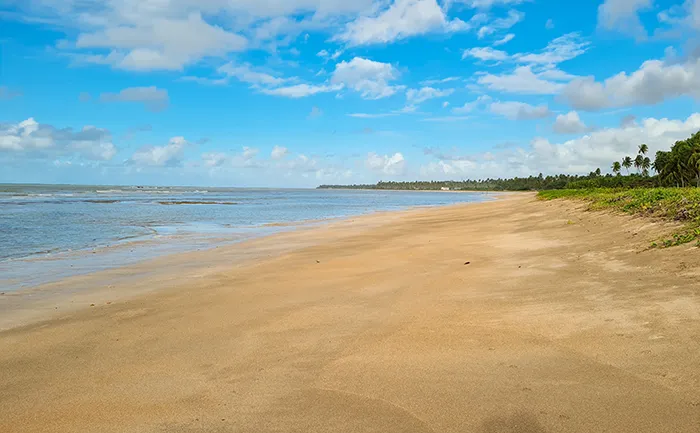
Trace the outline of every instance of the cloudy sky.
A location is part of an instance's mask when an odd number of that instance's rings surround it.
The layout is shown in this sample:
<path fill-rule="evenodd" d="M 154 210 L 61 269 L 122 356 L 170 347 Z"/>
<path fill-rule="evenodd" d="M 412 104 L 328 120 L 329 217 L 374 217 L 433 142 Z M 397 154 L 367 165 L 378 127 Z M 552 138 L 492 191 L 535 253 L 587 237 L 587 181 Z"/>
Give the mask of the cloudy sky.
<path fill-rule="evenodd" d="M 230 186 L 315 186 L 321 183 L 355 183 L 381 180 L 449 179 L 587 172 L 599 167 L 608 172 L 610 164 L 646 142 L 654 153 L 700 129 L 700 0 L 192 0 L 0 0 L 0 182 L 207 185 Z"/>

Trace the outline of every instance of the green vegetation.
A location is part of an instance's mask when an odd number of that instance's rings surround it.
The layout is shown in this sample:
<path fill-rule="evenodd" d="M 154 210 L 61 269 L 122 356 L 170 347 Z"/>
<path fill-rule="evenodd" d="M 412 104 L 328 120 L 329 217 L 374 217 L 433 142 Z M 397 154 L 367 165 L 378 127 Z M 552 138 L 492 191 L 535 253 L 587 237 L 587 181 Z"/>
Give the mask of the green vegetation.
<path fill-rule="evenodd" d="M 537 195 L 541 200 L 564 199 L 575 199 L 589 201 L 591 209 L 609 209 L 637 215 L 658 217 L 683 223 L 683 228 L 673 234 L 671 238 L 652 245 L 665 247 L 683 244 L 696 240 L 700 247 L 700 188 L 655 188 L 618 190 L 614 189 L 573 189 L 542 191 Z"/>

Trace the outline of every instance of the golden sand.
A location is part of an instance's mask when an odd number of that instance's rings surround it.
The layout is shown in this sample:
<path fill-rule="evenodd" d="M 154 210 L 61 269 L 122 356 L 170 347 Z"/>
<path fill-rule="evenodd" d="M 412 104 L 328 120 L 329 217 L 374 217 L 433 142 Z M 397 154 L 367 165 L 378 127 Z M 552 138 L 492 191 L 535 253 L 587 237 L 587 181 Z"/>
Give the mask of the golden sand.
<path fill-rule="evenodd" d="M 0 432 L 427 432 L 530 433 L 563 432 L 700 433 L 700 249 L 685 246 L 664 250 L 644 250 L 666 228 L 646 220 L 584 211 L 571 202 L 538 202 L 528 193 L 487 203 L 371 215 L 281 234 L 213 250 L 173 256 L 0 297 L 0 328 L 13 328 L 0 332 Z"/>

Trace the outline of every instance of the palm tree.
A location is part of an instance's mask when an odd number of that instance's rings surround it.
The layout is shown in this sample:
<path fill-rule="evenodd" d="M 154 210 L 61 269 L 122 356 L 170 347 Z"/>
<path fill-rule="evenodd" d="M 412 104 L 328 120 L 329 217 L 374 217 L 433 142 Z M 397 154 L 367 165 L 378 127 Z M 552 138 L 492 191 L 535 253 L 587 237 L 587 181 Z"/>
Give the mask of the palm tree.
<path fill-rule="evenodd" d="M 649 158 L 648 157 L 644 157 L 644 158 L 641 165 L 642 171 L 642 173 L 645 177 L 648 176 L 649 172 L 649 168 L 651 167 L 651 162 Z"/>
<path fill-rule="evenodd" d="M 647 144 L 643 144 L 639 145 L 639 154 L 642 155 L 646 155 L 648 151 L 648 147 Z"/>
<path fill-rule="evenodd" d="M 695 152 L 690 158 L 689 162 L 691 167 L 695 172 L 696 178 L 696 183 L 699 188 L 700 186 L 700 152 Z"/>
<path fill-rule="evenodd" d="M 633 162 L 633 161 L 631 157 L 627 156 L 625 157 L 624 157 L 621 164 L 627 171 L 627 172 L 629 176 L 629 170 L 631 166 L 632 168 Z"/>
<path fill-rule="evenodd" d="M 620 175 L 620 172 L 622 167 L 620 163 L 621 162 L 615 161 L 612 165 L 612 170 L 615 174 Z"/>
<path fill-rule="evenodd" d="M 644 157 L 640 154 L 638 154 L 635 159 L 634 162 L 634 166 L 636 170 L 637 168 L 638 173 L 639 173 L 642 167 L 644 161 Z"/>

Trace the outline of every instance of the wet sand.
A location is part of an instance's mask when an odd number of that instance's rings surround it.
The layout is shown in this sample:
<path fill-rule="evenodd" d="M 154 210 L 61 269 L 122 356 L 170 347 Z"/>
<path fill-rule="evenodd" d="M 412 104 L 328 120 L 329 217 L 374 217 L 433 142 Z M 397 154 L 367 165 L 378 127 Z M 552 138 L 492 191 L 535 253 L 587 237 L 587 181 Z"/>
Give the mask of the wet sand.
<path fill-rule="evenodd" d="M 213 250 L 173 256 L 0 297 L 0 328 L 12 328 L 0 332 L 0 432 L 465 432 L 494 433 L 599 432 L 700 432 L 700 250 L 690 246 L 646 251 L 651 242 L 671 227 L 632 217 L 586 212 L 575 202 L 538 202 L 528 193 L 486 203 L 371 215 L 281 234 Z"/>

